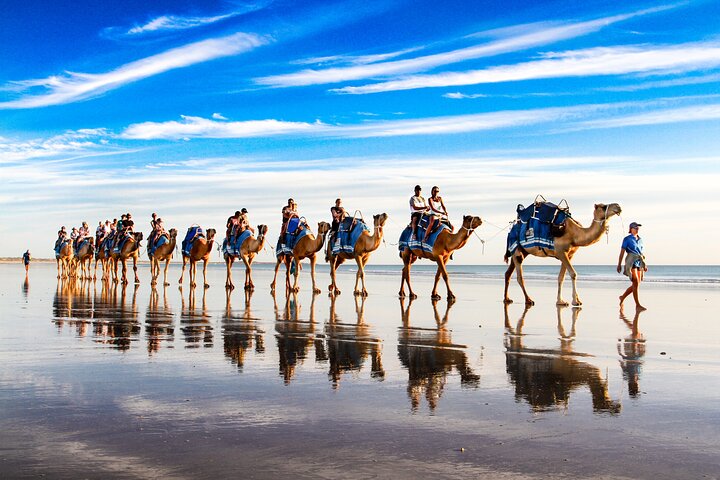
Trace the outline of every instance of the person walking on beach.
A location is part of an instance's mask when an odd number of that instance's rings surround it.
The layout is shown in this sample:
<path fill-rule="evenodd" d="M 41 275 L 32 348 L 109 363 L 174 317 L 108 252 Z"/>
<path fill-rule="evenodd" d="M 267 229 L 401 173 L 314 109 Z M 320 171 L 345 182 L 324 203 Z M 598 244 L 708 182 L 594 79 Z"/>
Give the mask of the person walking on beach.
<path fill-rule="evenodd" d="M 638 235 L 639 229 L 642 225 L 636 222 L 632 222 L 629 227 L 629 234 L 623 239 L 617 266 L 617 273 L 623 273 L 631 279 L 631 285 L 619 298 L 621 306 L 628 295 L 632 294 L 638 310 L 644 310 L 647 308 L 640 304 L 638 290 L 641 283 L 644 277 L 644 273 L 648 270 L 643 253 L 643 242 L 640 236 Z M 625 261 L 623 266 L 623 258 L 625 255 Z"/>
<path fill-rule="evenodd" d="M 31 259 L 30 251 L 26 250 L 22 257 L 22 260 L 24 264 L 26 273 L 26 277 L 29 272 L 29 267 Z"/>

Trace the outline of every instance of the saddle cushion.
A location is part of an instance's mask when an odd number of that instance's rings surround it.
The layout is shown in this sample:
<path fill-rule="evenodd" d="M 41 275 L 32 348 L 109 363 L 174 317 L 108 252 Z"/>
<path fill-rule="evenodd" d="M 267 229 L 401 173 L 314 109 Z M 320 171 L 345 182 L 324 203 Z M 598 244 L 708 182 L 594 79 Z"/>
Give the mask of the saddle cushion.
<path fill-rule="evenodd" d="M 224 253 L 233 256 L 238 256 L 242 245 L 252 234 L 251 230 L 247 229 L 240 234 L 236 237 L 231 237 L 224 240 L 222 249 Z"/>
<path fill-rule="evenodd" d="M 150 255 L 153 255 L 157 249 L 159 247 L 167 243 L 169 243 L 169 237 L 167 234 L 163 234 L 158 238 L 153 240 L 148 247 L 148 252 L 149 250 Z"/>
<path fill-rule="evenodd" d="M 417 231 L 417 239 L 412 240 L 412 227 L 408 226 L 401 234 L 399 241 L 398 247 L 401 252 L 408 248 L 412 250 L 421 250 L 425 252 L 431 253 L 438 236 L 444 230 L 449 228 L 448 226 L 442 223 L 433 231 L 430 234 L 426 242 L 423 241 L 425 233 L 425 228 L 421 226 L 422 222 L 420 222 Z"/>
<path fill-rule="evenodd" d="M 508 234 L 506 258 L 511 256 L 519 246 L 526 248 L 539 247 L 554 251 L 554 237 L 562 235 L 566 219 L 571 216 L 569 209 L 560 207 L 550 202 L 536 202 L 526 208 L 521 205 L 517 206 L 517 220 Z"/>
<path fill-rule="evenodd" d="M 350 254 L 354 253 L 355 245 L 363 231 L 369 231 L 368 227 L 361 219 L 356 219 L 353 227 L 353 218 L 346 218 L 340 225 L 338 231 L 335 236 L 331 249 L 332 256 L 341 253 L 345 253 Z"/>
<path fill-rule="evenodd" d="M 309 228 L 304 228 L 301 230 L 295 230 L 295 233 L 287 233 L 279 237 L 276 249 L 276 256 L 288 254 L 292 255 L 294 247 L 296 246 L 299 240 L 310 233 L 311 233 Z"/>
<path fill-rule="evenodd" d="M 199 226 L 196 225 L 189 228 L 186 234 L 186 236 L 182 243 L 182 251 L 185 256 L 189 255 L 193 245 L 196 240 L 200 237 L 204 237 L 203 229 Z"/>

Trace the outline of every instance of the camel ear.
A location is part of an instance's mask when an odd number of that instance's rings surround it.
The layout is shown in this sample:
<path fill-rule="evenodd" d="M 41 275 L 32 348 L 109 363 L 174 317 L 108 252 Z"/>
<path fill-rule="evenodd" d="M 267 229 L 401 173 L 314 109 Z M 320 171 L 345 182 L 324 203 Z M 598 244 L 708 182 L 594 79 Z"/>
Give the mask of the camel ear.
<path fill-rule="evenodd" d="M 597 209 L 599 208 L 604 209 L 606 208 L 606 205 L 601 203 L 599 204 L 595 204 L 594 208 Z"/>

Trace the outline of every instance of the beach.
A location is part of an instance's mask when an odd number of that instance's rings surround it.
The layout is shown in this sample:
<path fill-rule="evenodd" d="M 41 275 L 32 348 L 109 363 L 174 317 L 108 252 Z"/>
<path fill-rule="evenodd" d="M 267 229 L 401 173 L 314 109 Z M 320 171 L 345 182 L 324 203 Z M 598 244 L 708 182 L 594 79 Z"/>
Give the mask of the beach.
<path fill-rule="evenodd" d="M 170 287 L 150 288 L 148 265 L 140 265 L 140 286 L 57 281 L 54 264 L 33 264 L 26 282 L 22 265 L 0 264 L 0 470 L 5 478 L 220 478 L 231 475 L 246 478 L 416 478 L 420 476 L 443 478 L 719 478 L 720 410 L 720 342 L 718 269 L 664 267 L 641 286 L 641 298 L 648 311 L 636 312 L 631 298 L 621 312 L 617 301 L 628 282 L 609 267 L 578 267 L 582 308 L 555 307 L 557 261 L 527 269 L 527 286 L 537 305 L 526 309 L 514 277 L 509 291 L 514 304 L 503 305 L 502 267 L 454 267 L 449 275 L 457 301 L 449 305 L 441 281 L 439 302 L 430 301 L 434 272 L 431 263 L 413 270 L 414 301 L 397 299 L 400 266 L 372 266 L 366 272 L 368 298 L 353 296 L 354 270 L 343 265 L 337 277 L 342 294 L 333 300 L 327 294 L 329 275 L 324 265 L 316 273 L 323 294 L 312 296 L 308 265 L 301 271 L 299 294 L 270 293 L 271 265 L 259 265 L 252 274 L 257 289 L 251 295 L 242 290 L 243 267 L 233 269 L 237 290 L 226 293 L 224 265 L 215 263 L 208 270 L 210 289 L 178 287 L 179 265 L 170 266 Z M 568 300 L 572 290 L 568 279 L 563 293 Z"/>

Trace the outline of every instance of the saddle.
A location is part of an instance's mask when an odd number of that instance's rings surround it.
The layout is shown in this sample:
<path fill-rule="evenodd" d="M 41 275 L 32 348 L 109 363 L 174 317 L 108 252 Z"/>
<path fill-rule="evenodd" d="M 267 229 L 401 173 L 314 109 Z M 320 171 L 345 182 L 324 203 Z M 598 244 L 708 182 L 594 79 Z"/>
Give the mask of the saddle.
<path fill-rule="evenodd" d="M 505 258 L 509 258 L 519 246 L 524 248 L 539 247 L 543 249 L 554 250 L 554 238 L 561 237 L 565 232 L 567 218 L 571 218 L 568 203 L 563 199 L 557 205 L 547 201 L 542 195 L 538 195 L 533 203 L 525 208 L 521 203 L 516 207 L 517 218 L 508 235 Z"/>
<path fill-rule="evenodd" d="M 192 248 L 192 246 L 197 239 L 205 236 L 202 227 L 196 225 L 192 225 L 187 231 L 185 238 L 182 243 L 182 251 L 185 256 L 189 255 Z"/>

